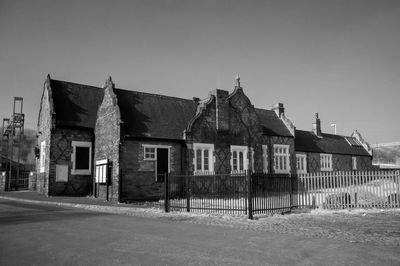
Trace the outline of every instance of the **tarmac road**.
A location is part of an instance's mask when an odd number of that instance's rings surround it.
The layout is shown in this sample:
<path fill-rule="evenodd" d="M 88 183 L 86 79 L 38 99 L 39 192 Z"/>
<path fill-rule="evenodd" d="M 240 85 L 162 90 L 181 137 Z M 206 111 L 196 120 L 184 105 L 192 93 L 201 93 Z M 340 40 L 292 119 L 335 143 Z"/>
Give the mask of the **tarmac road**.
<path fill-rule="evenodd" d="M 209 225 L 188 223 L 162 218 L 148 218 L 109 214 L 43 204 L 33 204 L 0 199 L 0 265 L 272 265 L 400 265 L 399 247 L 388 247 L 371 245 L 363 243 L 351 243 L 329 239 L 305 238 L 300 236 L 263 232 Z"/>

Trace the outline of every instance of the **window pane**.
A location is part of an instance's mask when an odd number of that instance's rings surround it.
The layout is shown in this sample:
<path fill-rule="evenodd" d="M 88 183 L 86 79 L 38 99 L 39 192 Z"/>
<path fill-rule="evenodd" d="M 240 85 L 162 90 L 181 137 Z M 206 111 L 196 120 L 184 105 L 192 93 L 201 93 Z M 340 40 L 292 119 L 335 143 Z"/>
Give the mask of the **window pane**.
<path fill-rule="evenodd" d="M 240 169 L 238 169 L 242 171 L 244 168 L 244 163 L 243 152 L 239 152 L 239 159 Z"/>
<path fill-rule="evenodd" d="M 265 147 L 263 150 L 263 169 L 266 174 L 268 171 L 268 159 L 267 150 Z"/>
<path fill-rule="evenodd" d="M 202 169 L 202 151 L 198 149 L 197 151 L 196 149 L 196 170 L 197 170 L 201 171 Z"/>
<path fill-rule="evenodd" d="M 238 152 L 234 151 L 232 157 L 233 155 L 233 167 L 232 165 L 233 170 L 238 170 L 237 161 L 237 153 Z"/>
<path fill-rule="evenodd" d="M 209 152 L 208 150 L 204 150 L 204 171 L 208 171 L 209 169 Z"/>
<path fill-rule="evenodd" d="M 286 170 L 287 168 L 286 161 L 286 157 L 283 157 L 283 169 Z"/>
<path fill-rule="evenodd" d="M 88 147 L 76 147 L 75 161 L 75 165 L 77 170 L 88 170 L 89 168 L 89 156 L 90 148 Z"/>

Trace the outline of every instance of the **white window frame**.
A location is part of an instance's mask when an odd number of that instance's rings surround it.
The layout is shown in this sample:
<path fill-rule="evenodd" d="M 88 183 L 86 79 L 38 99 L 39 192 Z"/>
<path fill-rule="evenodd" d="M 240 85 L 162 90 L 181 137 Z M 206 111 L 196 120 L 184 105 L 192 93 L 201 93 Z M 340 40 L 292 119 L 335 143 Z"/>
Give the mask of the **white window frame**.
<path fill-rule="evenodd" d="M 157 153 L 157 147 L 153 145 L 143 145 L 143 155 L 144 160 L 155 161 L 156 161 Z M 149 151 L 151 152 L 146 152 L 146 149 L 154 150 L 153 152 Z M 152 159 L 151 155 L 155 156 Z M 146 156 L 147 155 L 149 156 Z"/>
<path fill-rule="evenodd" d="M 71 160 L 72 164 L 71 175 L 90 175 L 92 171 L 92 142 L 86 141 L 72 141 L 73 152 L 71 155 Z M 76 169 L 76 147 L 88 147 L 89 149 L 89 168 L 87 169 Z"/>
<path fill-rule="evenodd" d="M 263 168 L 263 172 L 265 173 L 269 173 L 269 158 L 268 154 L 269 148 L 268 150 L 268 145 L 262 145 L 262 154 Z"/>
<path fill-rule="evenodd" d="M 41 142 L 40 153 L 40 162 L 39 160 L 40 166 L 40 171 L 38 172 L 43 173 L 45 172 L 46 151 L 46 142 L 45 140 Z"/>
<path fill-rule="evenodd" d="M 231 173 L 242 173 L 248 170 L 249 170 L 248 167 L 249 160 L 248 159 L 248 148 L 247 146 L 231 145 L 231 158 L 230 162 L 231 166 Z M 233 169 L 233 162 L 234 160 L 233 155 L 236 150 L 237 154 L 237 168 L 239 169 Z M 240 164 L 239 159 L 240 161 L 239 153 L 242 152 L 243 154 L 243 170 L 240 170 Z M 252 160 L 252 167 L 254 164 L 254 160 Z M 252 158 L 254 157 L 252 152 Z"/>
<path fill-rule="evenodd" d="M 307 155 L 305 154 L 296 154 L 296 161 L 297 173 L 299 174 L 303 174 L 307 173 Z"/>
<path fill-rule="evenodd" d="M 321 171 L 333 171 L 332 160 L 332 154 L 320 154 L 320 159 Z"/>
<path fill-rule="evenodd" d="M 274 172 L 277 173 L 290 173 L 290 168 L 291 170 L 290 163 L 290 152 L 289 150 L 290 146 L 288 145 L 279 144 L 275 144 L 273 145 L 274 157 Z M 286 152 L 281 152 L 284 151 Z"/>
<path fill-rule="evenodd" d="M 214 152 L 214 144 L 206 143 L 194 143 L 193 146 L 194 155 L 193 160 L 194 170 L 194 174 L 198 175 L 199 174 L 209 174 L 214 172 L 214 165 L 215 161 Z M 206 170 L 204 168 L 204 153 L 207 149 L 208 153 L 208 168 L 210 169 Z M 198 170 L 198 165 L 197 161 L 198 157 L 197 156 L 197 150 L 201 151 L 201 163 L 200 170 Z"/>
<path fill-rule="evenodd" d="M 158 172 L 157 165 L 157 149 L 160 148 L 164 149 L 168 149 L 168 173 L 172 172 L 171 171 L 171 146 L 167 145 L 148 144 L 142 144 L 143 150 L 145 153 L 145 149 L 148 148 L 154 148 L 155 150 L 155 158 L 153 159 L 145 159 L 145 154 L 143 154 L 143 160 L 151 161 L 155 161 L 155 179 L 157 182 L 157 170 Z"/>
<path fill-rule="evenodd" d="M 352 159 L 352 170 L 357 170 L 357 157 L 353 156 Z"/>

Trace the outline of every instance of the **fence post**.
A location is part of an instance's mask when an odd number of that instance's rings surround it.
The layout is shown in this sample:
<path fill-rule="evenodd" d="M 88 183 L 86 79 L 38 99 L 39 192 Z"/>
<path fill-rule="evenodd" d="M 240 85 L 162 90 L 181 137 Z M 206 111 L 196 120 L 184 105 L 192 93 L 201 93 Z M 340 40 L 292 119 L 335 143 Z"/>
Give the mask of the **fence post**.
<path fill-rule="evenodd" d="M 315 209 L 316 209 L 316 200 L 315 195 L 312 195 L 312 208 Z"/>
<path fill-rule="evenodd" d="M 186 172 L 186 200 L 187 212 L 190 212 L 190 176 L 188 172 Z"/>
<path fill-rule="evenodd" d="M 354 208 L 357 208 L 358 203 L 356 202 L 358 201 L 357 196 L 357 192 L 355 192 L 354 195 L 354 200 L 355 204 L 354 202 Z"/>
<path fill-rule="evenodd" d="M 253 198 L 252 191 L 252 175 L 250 170 L 247 171 L 248 190 L 248 219 L 252 220 L 253 218 L 253 207 L 252 202 Z"/>
<path fill-rule="evenodd" d="M 290 210 L 294 209 L 293 208 L 293 181 L 294 175 L 290 175 L 290 192 L 289 196 L 290 200 Z"/>
<path fill-rule="evenodd" d="M 165 173 L 164 176 L 164 208 L 165 212 L 169 212 L 169 183 L 168 185 L 169 178 L 168 173 Z"/>

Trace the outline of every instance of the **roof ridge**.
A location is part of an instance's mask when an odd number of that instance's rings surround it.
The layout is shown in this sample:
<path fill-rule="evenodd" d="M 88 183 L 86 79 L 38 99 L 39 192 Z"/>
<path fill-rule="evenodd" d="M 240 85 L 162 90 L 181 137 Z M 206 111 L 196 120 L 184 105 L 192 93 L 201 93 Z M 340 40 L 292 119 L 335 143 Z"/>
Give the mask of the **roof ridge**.
<path fill-rule="evenodd" d="M 326 133 L 322 132 L 321 134 L 323 135 L 334 136 L 343 137 L 343 138 L 345 137 L 352 138 L 354 137 L 348 136 L 337 134 Z M 306 130 L 296 129 L 296 131 L 306 132 L 309 133 L 313 134 L 313 131 L 311 130 Z"/>
<path fill-rule="evenodd" d="M 193 101 L 192 99 L 187 99 L 174 96 L 165 95 L 153 93 L 144 92 L 140 91 L 131 90 L 119 88 L 114 88 L 114 89 L 127 92 L 138 94 L 154 96 L 158 97 L 175 99 L 194 102 Z M 102 87 L 98 87 L 96 86 L 79 83 L 61 80 L 53 79 L 50 80 L 53 81 L 65 83 L 82 86 L 89 87 L 96 89 L 103 89 Z"/>
<path fill-rule="evenodd" d="M 134 94 L 145 95 L 157 97 L 171 99 L 175 99 L 184 101 L 188 101 L 193 102 L 193 100 L 191 99 L 187 99 L 174 96 L 171 96 L 159 94 L 146 92 L 131 90 L 123 89 L 119 88 L 115 88 L 115 90 L 117 90 Z"/>
<path fill-rule="evenodd" d="M 267 109 L 256 107 L 254 107 L 254 109 L 259 110 L 273 112 L 273 110 Z"/>
<path fill-rule="evenodd" d="M 82 86 L 89 87 L 96 89 L 103 89 L 103 88 L 91 85 L 84 84 L 73 82 L 61 80 L 54 79 L 50 79 L 50 81 L 60 82 L 65 83 L 76 85 Z"/>

